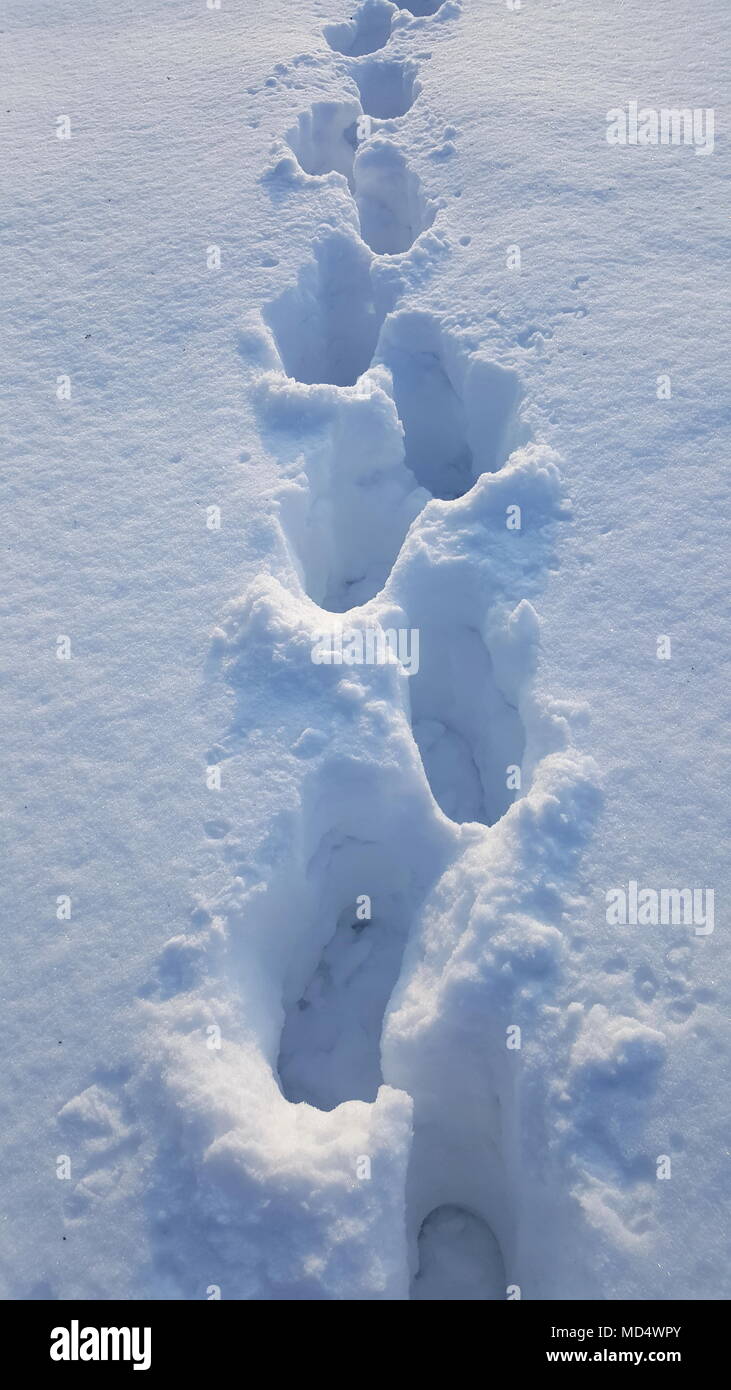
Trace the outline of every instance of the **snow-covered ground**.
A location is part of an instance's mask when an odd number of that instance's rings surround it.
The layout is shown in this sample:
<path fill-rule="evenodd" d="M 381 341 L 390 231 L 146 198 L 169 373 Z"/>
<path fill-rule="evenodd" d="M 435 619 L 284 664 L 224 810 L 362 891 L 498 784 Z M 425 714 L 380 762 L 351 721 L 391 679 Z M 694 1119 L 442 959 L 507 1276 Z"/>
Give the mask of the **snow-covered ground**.
<path fill-rule="evenodd" d="M 2 1294 L 7 1298 L 338 1300 L 729 1298 L 728 610 L 728 90 L 723 78 L 731 31 L 727 0 L 668 0 L 660 9 L 619 0 L 412 0 L 400 10 L 386 0 L 139 0 L 5 0 L 3 25 L 6 314 L 1 350 L 10 406 L 3 507 L 4 872 Z M 713 110 L 693 144 L 610 144 L 607 112 L 638 107 Z"/>

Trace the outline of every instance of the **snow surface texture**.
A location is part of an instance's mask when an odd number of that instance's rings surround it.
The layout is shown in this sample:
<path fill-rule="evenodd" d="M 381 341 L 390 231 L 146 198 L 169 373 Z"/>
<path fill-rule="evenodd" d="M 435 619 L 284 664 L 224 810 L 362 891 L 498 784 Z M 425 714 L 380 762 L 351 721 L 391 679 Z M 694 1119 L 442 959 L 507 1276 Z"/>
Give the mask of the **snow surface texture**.
<path fill-rule="evenodd" d="M 313 51 L 288 59 L 279 44 L 270 90 L 291 70 L 297 74 L 260 188 L 293 232 L 283 275 L 240 317 L 234 346 L 258 453 L 272 461 L 274 483 L 258 511 L 258 573 L 226 606 L 195 680 L 220 692 L 211 706 L 221 723 L 198 768 L 208 857 L 195 885 L 192 917 L 149 955 L 120 1057 L 114 1046 L 58 1108 L 55 1151 L 71 1156 L 63 1219 L 81 1252 L 68 1275 L 49 1259 L 34 1283 L 26 1260 L 7 1278 L 11 1296 L 367 1300 L 724 1297 L 718 1250 L 696 1245 L 691 1267 L 672 1255 L 690 1190 L 699 1213 L 723 1190 L 716 1161 L 698 1190 L 681 1160 L 690 1142 L 680 1118 L 667 1123 L 667 1096 L 686 1089 L 690 1016 L 715 996 L 691 982 L 691 959 L 716 943 L 676 930 L 660 969 L 629 961 L 627 941 L 590 950 L 585 860 L 604 810 L 600 775 L 582 700 L 549 695 L 539 602 L 549 579 L 560 590 L 572 515 L 549 423 L 518 362 L 543 355 L 556 329 L 525 320 L 507 353 L 486 320 L 449 311 L 440 295 L 455 253 L 470 244 L 451 199 L 460 132 L 429 106 L 428 62 L 457 43 L 484 43 L 485 7 L 472 0 L 364 0 L 350 13 L 336 0 Z M 344 633 L 418 632 L 418 663 L 314 663 L 318 642 Z M 577 330 L 588 312 L 577 276 L 569 304 L 555 312 Z M 117 1259 L 99 1236 L 110 1212 L 124 1250 Z M 673 1182 L 657 1181 L 657 1156 L 681 1155 Z M 270 245 L 259 264 L 274 270 L 279 261 Z"/>

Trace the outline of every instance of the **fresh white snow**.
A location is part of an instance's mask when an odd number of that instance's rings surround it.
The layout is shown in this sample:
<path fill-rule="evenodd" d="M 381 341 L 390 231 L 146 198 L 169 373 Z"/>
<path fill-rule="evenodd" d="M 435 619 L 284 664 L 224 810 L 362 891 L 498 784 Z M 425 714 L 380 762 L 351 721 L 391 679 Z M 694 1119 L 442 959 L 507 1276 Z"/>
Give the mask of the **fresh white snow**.
<path fill-rule="evenodd" d="M 4 858 L 2 1297 L 320 1300 L 717 1299 L 729 1298 L 728 565 L 728 95 L 721 56 L 731 37 L 725 0 L 670 0 L 662 7 L 503 0 L 222 0 L 218 10 L 199 0 L 6 0 L 3 27 L 7 433 L 3 517 Z M 714 147 L 609 144 L 606 113 L 636 99 L 641 106 L 713 109 Z M 647 891 L 704 890 L 684 922 L 663 921 Z M 609 919 L 606 894 L 635 885 L 643 908 L 626 926 Z"/>

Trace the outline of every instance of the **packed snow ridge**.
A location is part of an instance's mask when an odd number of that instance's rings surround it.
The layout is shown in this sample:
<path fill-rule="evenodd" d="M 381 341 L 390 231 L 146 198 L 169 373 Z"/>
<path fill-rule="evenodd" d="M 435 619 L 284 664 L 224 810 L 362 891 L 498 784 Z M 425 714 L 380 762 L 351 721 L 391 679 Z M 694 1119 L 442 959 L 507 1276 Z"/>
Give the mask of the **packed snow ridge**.
<path fill-rule="evenodd" d="M 232 777 L 241 756 L 255 756 L 257 720 L 278 756 L 261 766 L 282 788 L 281 809 L 252 846 L 224 823 L 212 831 L 225 847 L 225 882 L 196 908 L 190 933 L 167 944 L 147 1011 L 158 1045 L 151 1049 L 146 1103 L 176 1116 L 157 1192 L 159 1284 L 171 1297 L 198 1297 L 202 1263 L 227 1297 L 249 1299 L 495 1299 L 551 1296 L 555 1251 L 575 1248 L 595 1218 L 601 1185 L 587 1156 L 596 1153 L 597 1116 L 587 1075 L 631 1074 L 638 1087 L 650 1086 L 663 1055 L 663 1036 L 624 1019 L 576 1010 L 556 1025 L 553 998 L 566 959 L 561 917 L 597 803 L 594 770 L 573 750 L 568 718 L 533 689 L 541 626 L 533 602 L 558 553 L 567 511 L 556 454 L 529 436 L 519 375 L 419 301 L 419 287 L 450 251 L 439 225 L 438 189 L 425 190 L 409 164 L 409 110 L 425 98 L 411 47 L 471 19 L 468 4 L 363 0 L 349 20 L 325 26 L 326 52 L 343 77 L 342 99 L 315 102 L 295 117 L 264 176 L 286 198 L 320 178 L 332 193 L 332 225 L 313 229 L 311 251 L 296 280 L 262 309 L 239 343 L 263 442 L 281 464 L 282 482 L 273 504 L 280 564 L 232 604 L 213 637 L 213 656 L 232 691 L 232 720 L 207 762 Z M 550 1031 L 555 1073 L 551 1090 L 533 1059 Z M 590 1296 L 565 1267 L 561 1295 Z M 374 639 L 383 659 L 362 659 Z M 571 1193 L 554 1175 L 575 1174 Z"/>

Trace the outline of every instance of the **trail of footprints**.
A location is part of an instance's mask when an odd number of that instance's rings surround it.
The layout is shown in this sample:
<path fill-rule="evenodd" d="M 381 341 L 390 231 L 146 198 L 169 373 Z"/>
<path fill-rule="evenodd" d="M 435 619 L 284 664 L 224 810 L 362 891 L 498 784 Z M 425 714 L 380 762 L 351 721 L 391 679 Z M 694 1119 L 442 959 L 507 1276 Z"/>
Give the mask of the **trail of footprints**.
<path fill-rule="evenodd" d="M 383 287 L 384 258 L 403 256 L 435 221 L 438 206 L 426 196 L 399 145 L 388 137 L 420 96 L 417 63 L 387 54 L 396 7 L 384 0 L 364 0 L 350 21 L 323 30 L 332 49 L 345 56 L 360 98 L 316 102 L 287 133 L 287 141 L 303 172 L 315 177 L 337 172 L 346 178 L 357 215 L 359 238 L 338 228 L 318 238 L 297 282 L 262 310 L 286 374 L 301 384 L 338 387 L 344 395 L 328 402 L 332 425 L 325 444 L 310 459 L 310 517 L 284 502 L 280 513 L 309 597 L 329 612 L 348 613 L 382 593 L 414 518 L 432 498 L 453 502 L 468 493 L 481 473 L 498 471 L 522 436 L 519 422 L 520 386 L 516 373 L 484 359 L 429 311 L 399 308 Z M 389 836 L 387 829 L 370 839 L 367 831 L 347 835 L 341 824 L 328 827 L 319 845 L 329 845 L 326 885 L 314 918 L 327 914 L 334 927 L 308 985 L 287 1011 L 277 1064 L 285 1098 L 329 1110 L 350 1099 L 374 1100 L 382 1080 L 379 1049 L 383 1018 L 397 980 L 414 912 L 430 884 L 415 885 L 405 841 L 394 826 L 395 850 Z M 420 670 L 410 681 L 412 730 L 433 795 L 451 821 L 493 824 L 513 801 L 505 786 L 505 765 L 522 763 L 524 738 L 520 717 L 494 679 L 490 655 L 479 635 L 481 613 L 459 613 L 461 598 L 445 602 L 441 578 L 427 575 L 420 610 L 409 615 L 421 634 Z M 493 1234 L 478 1215 L 446 1205 L 426 1216 L 419 1239 L 420 1262 L 412 1297 L 503 1298 L 506 1278 Z M 435 14 L 441 0 L 415 0 L 403 7 L 418 17 Z M 404 437 L 404 458 L 389 458 L 400 444 L 393 418 L 394 407 Z M 443 851 L 434 846 L 432 883 L 443 866 Z M 368 920 L 360 918 L 357 905 L 366 891 L 370 899 Z M 379 487 L 374 455 L 388 481 Z"/>
<path fill-rule="evenodd" d="M 409 936 L 426 897 L 456 857 L 460 830 L 495 825 L 513 803 L 504 770 L 522 765 L 526 736 L 517 705 L 522 674 L 503 633 L 486 640 L 486 613 L 495 596 L 520 602 L 529 570 L 541 567 L 540 539 L 527 560 L 504 530 L 505 503 L 518 500 L 550 514 L 554 484 L 545 465 L 510 470 L 509 456 L 528 439 L 520 418 L 521 388 L 517 372 L 484 357 L 476 340 L 412 300 L 420 282 L 412 251 L 417 242 L 431 274 L 446 249 L 439 233 L 439 204 L 426 196 L 399 143 L 421 92 L 416 61 L 391 52 L 394 27 L 408 31 L 404 10 L 422 22 L 441 9 L 440 0 L 412 0 L 398 8 L 387 0 L 362 0 L 351 19 L 323 30 L 334 55 L 344 59 L 358 95 L 314 103 L 287 133 L 289 151 L 306 177 L 344 176 L 352 221 L 321 228 L 296 281 L 260 310 L 272 350 L 268 371 L 252 353 L 253 392 L 263 440 L 292 478 L 277 497 L 278 519 L 303 593 L 330 623 L 340 615 L 370 627 L 388 619 L 420 633 L 419 668 L 410 678 L 401 743 L 384 762 L 377 728 L 372 735 L 373 754 L 307 769 L 307 757 L 321 751 L 317 731 L 305 730 L 294 754 L 304 760 L 296 855 L 285 822 L 270 831 L 293 880 L 259 899 L 257 933 L 291 954 L 282 989 L 284 1020 L 275 1062 L 284 1099 L 328 1112 L 348 1101 L 374 1102 L 381 1083 L 381 1034 Z M 418 1198 L 409 1218 L 419 1242 L 413 1299 L 504 1298 L 507 1275 L 494 1233 L 457 1181 L 457 1198 Z M 203 905 L 193 914 L 193 934 L 169 941 L 146 997 L 165 1002 L 194 990 L 220 945 L 214 918 Z M 91 1136 L 88 1170 L 94 1172 L 97 1114 L 123 1147 L 137 1138 L 94 1085 L 61 1116 L 66 1125 L 82 1114 Z M 172 1162 L 181 1189 L 171 1197 L 164 1153 L 159 1197 L 185 1225 L 196 1184 L 182 1156 Z M 228 821 L 211 816 L 203 827 L 240 886 L 248 871 Z M 235 642 L 228 671 L 237 692 L 268 665 L 264 649 L 250 658 Z M 394 708 L 404 695 L 391 666 L 363 675 Z M 312 666 L 320 700 L 337 698 L 343 670 Z M 180 1277 L 163 1228 L 159 1266 L 175 1297 Z M 277 639 L 285 645 L 309 640 L 287 617 L 276 611 Z M 207 756 L 211 766 L 226 761 L 246 717 Z M 436 1144 L 448 1161 L 459 1139 L 448 1130 L 413 1144 Z M 507 480 L 495 502 L 474 487 L 485 474 Z M 492 1097 L 479 1124 L 499 1129 L 499 1103 Z M 263 618 L 245 641 L 266 647 L 270 632 Z M 464 530 L 475 533 L 472 554 L 462 552 Z M 244 928 L 234 892 L 233 921 Z M 273 1003 L 266 996 L 255 1004 L 265 1014 Z M 83 1183 L 74 1200 L 86 1209 Z"/>
<path fill-rule="evenodd" d="M 282 539 L 292 562 L 287 583 L 331 626 L 341 614 L 358 626 L 395 622 L 420 633 L 419 670 L 410 676 L 406 703 L 392 667 L 371 668 L 367 677 L 379 700 L 403 711 L 403 738 L 384 761 L 379 730 L 359 732 L 358 756 L 337 755 L 309 771 L 306 759 L 323 751 L 323 735 L 304 729 L 293 753 L 304 760 L 296 853 L 286 817 L 271 827 L 269 850 L 292 870 L 292 884 L 253 882 L 273 891 L 258 898 L 256 933 L 289 959 L 281 992 L 284 1015 L 276 1065 L 284 1099 L 328 1112 L 353 1099 L 371 1104 L 382 1084 L 381 1035 L 409 936 L 427 896 L 456 860 L 462 829 L 478 837 L 504 817 L 515 795 L 506 785 L 505 768 L 523 766 L 527 736 L 519 710 L 532 610 L 521 602 L 548 556 L 540 530 L 556 513 L 558 486 L 549 450 L 534 458 L 520 413 L 521 387 L 517 372 L 485 358 L 476 339 L 418 304 L 419 264 L 436 271 L 447 244 L 439 234 L 439 203 L 427 196 L 401 147 L 413 104 L 421 99 L 418 64 L 395 50 L 395 33 L 438 13 L 442 0 L 362 0 L 350 20 L 325 26 L 324 37 L 358 94 L 314 103 L 285 134 L 291 158 L 305 177 L 331 179 L 351 218 L 322 227 L 295 282 L 260 310 L 271 356 L 252 353 L 253 393 L 263 440 L 282 466 L 285 481 L 276 500 Z M 419 1192 L 418 1153 L 429 1148 L 456 1170 L 456 1199 L 429 1190 L 409 1199 L 419 1255 L 411 1295 L 415 1299 L 504 1299 L 507 1273 L 492 1227 L 510 1192 L 500 1094 L 485 1039 L 486 1103 L 468 1115 L 464 1134 L 441 1118 L 414 1135 L 409 1186 Z M 61 1122 L 87 1152 L 86 1177 L 76 1186 L 70 1215 L 83 1213 L 141 1140 L 122 1081 L 103 1076 L 61 1111 Z M 299 608 L 279 607 L 270 626 L 260 590 L 257 622 L 241 643 L 236 613 L 228 672 L 239 693 L 250 677 L 273 682 L 270 643 L 306 645 Z M 194 990 L 220 944 L 216 921 L 204 905 L 193 913 L 194 934 L 169 941 L 147 996 L 165 1001 Z M 203 828 L 222 851 L 234 883 L 243 885 L 247 868 L 228 822 L 211 816 Z M 339 668 L 312 666 L 316 702 L 350 699 L 354 691 Z M 505 504 L 518 501 L 534 516 L 531 545 L 514 543 L 504 528 Z M 495 1199 L 483 1206 L 465 1174 L 476 1151 Z M 212 766 L 225 761 L 247 721 L 246 714 L 207 758 Z M 263 1014 L 276 1013 L 263 972 L 252 996 Z M 637 973 L 637 992 L 647 999 L 661 986 L 648 968 Z M 509 604 L 511 630 L 489 628 L 503 598 Z M 190 1200 L 183 1175 L 174 1213 L 188 1221 Z M 630 968 L 620 955 L 605 964 L 608 977 Z M 246 933 L 236 889 L 231 898 L 233 921 Z M 680 949 L 667 955 L 679 977 L 687 966 Z M 677 1022 L 695 1007 L 681 997 L 673 1005 Z M 167 1200 L 168 1174 L 163 1161 L 160 1192 Z M 175 1265 L 163 1238 L 163 1269 Z"/>
<path fill-rule="evenodd" d="M 192 914 L 192 932 L 168 942 L 145 998 L 158 1002 L 164 1037 L 177 1035 L 175 1000 L 184 995 L 183 1021 L 197 1019 L 210 1035 L 208 1006 L 195 998 L 199 984 L 223 965 L 259 1084 L 276 1076 L 291 1122 L 258 1108 L 247 1118 L 255 1144 L 294 1145 L 293 1169 L 278 1188 L 265 1168 L 250 1181 L 232 1129 L 235 1172 L 244 1177 L 242 1226 L 230 1232 L 238 1297 L 259 1297 L 266 1278 L 283 1280 L 300 1253 L 278 1245 L 289 1219 L 317 1224 L 330 1199 L 297 1196 L 297 1134 L 316 1135 L 337 1208 L 352 1180 L 350 1141 L 339 1159 L 328 1112 L 357 1100 L 381 1115 L 382 1035 L 410 937 L 434 888 L 449 918 L 452 866 L 503 817 L 516 797 L 504 774 L 523 765 L 527 735 L 519 708 L 532 657 L 531 579 L 549 560 L 543 530 L 560 510 L 558 476 L 548 449 L 533 450 L 522 417 L 518 373 L 487 358 L 475 336 L 419 305 L 419 287 L 451 249 L 440 227 L 439 204 L 426 195 L 402 148 L 414 102 L 423 100 L 416 61 L 403 56 L 394 34 L 439 12 L 439 0 L 414 0 L 398 9 L 387 0 L 362 0 L 351 20 L 324 29 L 335 63 L 343 62 L 358 94 L 313 104 L 287 132 L 289 158 L 300 173 L 276 192 L 288 197 L 309 178 L 329 179 L 337 215 L 321 227 L 296 281 L 261 309 L 261 338 L 242 338 L 262 440 L 283 471 L 275 508 L 285 565 L 233 608 L 216 640 L 238 701 L 231 728 L 206 759 L 215 768 L 254 734 L 246 692 L 277 721 L 278 680 L 283 685 L 285 721 L 295 679 L 302 710 L 321 709 L 329 733 L 308 726 L 282 755 L 302 760 L 298 810 L 273 817 L 260 866 L 225 819 L 209 815 L 203 829 L 225 864 L 226 884 Z M 384 1181 L 376 1199 L 393 1217 L 400 1288 L 404 1288 L 400 1217 L 405 1199 L 413 1300 L 500 1299 L 506 1296 L 511 1220 L 510 1086 L 496 1019 L 486 1018 L 479 1103 L 440 1107 L 421 1123 L 416 1090 L 414 1122 L 407 1175 Z M 205 1200 L 225 1201 L 215 1185 L 218 1113 L 237 1123 L 215 1091 L 208 1138 L 203 1103 L 208 1071 L 193 1108 L 201 1108 L 201 1134 L 178 1134 L 177 1117 L 160 1151 L 151 1200 L 156 1275 L 171 1296 L 195 1296 L 198 1263 L 229 1268 L 225 1205 L 211 1227 Z M 62 1113 L 60 1121 L 86 1155 L 86 1174 L 74 1191 L 68 1218 L 83 1218 L 109 1174 L 127 1172 L 143 1133 L 122 1083 L 98 1085 L 96 1081 Z M 349 671 L 308 661 L 314 632 L 346 622 L 360 629 L 391 626 L 419 632 L 419 666 L 406 682 L 393 663 Z M 314 1296 L 349 1296 L 342 1284 L 379 1260 L 367 1242 L 374 1193 L 349 1209 L 361 1243 L 343 1276 L 329 1286 L 306 1274 Z M 505 527 L 506 507 L 520 503 L 529 522 L 518 544 Z M 248 1269 L 258 1247 L 249 1243 L 250 1222 L 276 1273 Z M 170 1246 L 169 1230 L 185 1234 L 187 1257 Z M 389 1077 L 391 1098 L 409 1094 L 408 1063 L 405 1085 Z M 316 1126 L 293 1109 L 302 1102 L 320 1112 Z M 339 1213 L 324 1243 L 342 1244 Z M 203 1144 L 202 1178 L 187 1150 Z"/>

